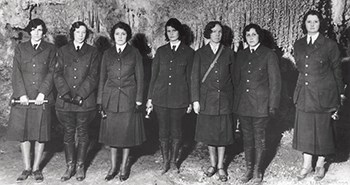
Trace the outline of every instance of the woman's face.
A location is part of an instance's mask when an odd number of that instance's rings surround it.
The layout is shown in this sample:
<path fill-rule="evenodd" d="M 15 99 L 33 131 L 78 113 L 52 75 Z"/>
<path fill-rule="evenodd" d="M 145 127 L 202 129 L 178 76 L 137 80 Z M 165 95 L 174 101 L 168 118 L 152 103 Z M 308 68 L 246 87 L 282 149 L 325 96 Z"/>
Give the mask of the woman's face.
<path fill-rule="evenodd" d="M 114 35 L 115 43 L 118 45 L 124 45 L 127 41 L 126 42 L 127 36 L 127 32 L 124 30 L 120 28 L 116 28 L 118 29 L 115 29 Z"/>
<path fill-rule="evenodd" d="M 75 29 L 74 34 L 74 41 L 78 43 L 80 43 L 84 42 L 86 35 L 86 27 L 84 26 L 80 26 L 80 27 Z"/>
<path fill-rule="evenodd" d="M 210 42 L 213 43 L 220 43 L 222 36 L 222 27 L 220 25 L 216 24 L 214 28 L 213 26 L 212 30 L 211 28 L 212 32 L 210 35 Z"/>
<path fill-rule="evenodd" d="M 246 32 L 246 40 L 249 46 L 252 47 L 256 46 L 259 42 L 259 36 L 255 29 L 253 28 L 252 28 Z"/>
<path fill-rule="evenodd" d="M 174 28 L 170 26 L 167 26 L 166 28 L 168 39 L 169 37 L 169 41 L 177 41 L 179 38 L 179 34 L 178 30 L 177 30 Z"/>
<path fill-rule="evenodd" d="M 319 18 L 315 15 L 308 15 L 306 19 L 305 24 L 306 29 L 309 34 L 314 34 L 318 32 L 320 27 L 320 22 Z"/>
<path fill-rule="evenodd" d="M 38 42 L 42 39 L 43 35 L 43 29 L 42 25 L 38 25 L 36 28 L 32 28 L 31 33 L 30 31 L 31 39 L 32 40 L 35 42 Z"/>

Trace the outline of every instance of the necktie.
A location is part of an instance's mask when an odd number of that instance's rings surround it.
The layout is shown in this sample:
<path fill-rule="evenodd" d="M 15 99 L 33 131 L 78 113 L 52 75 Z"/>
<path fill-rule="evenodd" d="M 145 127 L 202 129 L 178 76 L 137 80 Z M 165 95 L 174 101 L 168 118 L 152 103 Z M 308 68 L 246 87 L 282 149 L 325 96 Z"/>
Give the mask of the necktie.
<path fill-rule="evenodd" d="M 256 51 L 253 49 L 251 49 L 251 53 L 254 53 Z"/>
<path fill-rule="evenodd" d="M 80 49 L 80 47 L 78 45 L 76 48 L 77 53 Z"/>
<path fill-rule="evenodd" d="M 34 44 L 33 46 L 34 50 L 36 50 L 38 45 L 39 44 Z"/>
<path fill-rule="evenodd" d="M 120 55 L 121 51 L 121 48 L 118 48 L 118 52 Z"/>
<path fill-rule="evenodd" d="M 308 45 L 312 45 L 312 38 L 311 35 L 309 41 Z"/>
<path fill-rule="evenodd" d="M 176 47 L 176 45 L 173 45 L 172 47 L 172 51 L 174 54 Z"/>

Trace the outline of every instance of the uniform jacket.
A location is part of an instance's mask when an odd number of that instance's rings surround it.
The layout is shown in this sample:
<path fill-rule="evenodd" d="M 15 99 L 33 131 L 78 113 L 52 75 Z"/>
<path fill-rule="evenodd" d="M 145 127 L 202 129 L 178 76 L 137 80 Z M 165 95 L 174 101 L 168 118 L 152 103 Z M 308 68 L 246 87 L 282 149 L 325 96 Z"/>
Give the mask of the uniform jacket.
<path fill-rule="evenodd" d="M 222 45 L 219 47 L 224 47 L 222 52 L 218 59 L 216 64 L 207 77 L 206 81 L 203 83 L 201 82 L 204 75 L 213 61 L 215 56 L 209 44 L 197 50 L 195 53 L 192 70 L 191 79 L 191 97 L 192 102 L 199 101 L 200 107 L 200 114 L 211 115 L 216 115 L 231 114 L 233 106 L 233 77 L 234 55 L 233 51 L 229 48 Z"/>
<path fill-rule="evenodd" d="M 98 53 L 97 49 L 85 43 L 79 51 L 76 51 L 73 42 L 71 42 L 66 45 L 62 47 L 58 50 L 57 63 L 55 68 L 55 72 L 54 79 L 56 88 L 58 92 L 58 97 L 56 100 L 56 110 L 63 111 L 75 111 L 77 112 L 95 110 L 96 108 L 96 96 L 98 80 L 98 69 L 100 61 L 100 57 Z M 76 105 L 69 103 L 63 101 L 60 97 L 69 92 L 70 92 L 72 96 L 78 95 L 83 98 L 83 105 L 81 106 Z"/>
<path fill-rule="evenodd" d="M 235 70 L 235 91 L 234 112 L 240 116 L 261 117 L 267 117 L 270 108 L 278 108 L 281 94 L 281 76 L 278 62 L 278 58 L 274 51 L 262 45 L 260 45 L 255 52 L 251 53 L 249 48 L 239 51 L 237 55 L 237 60 Z"/>
<path fill-rule="evenodd" d="M 333 110 L 340 104 L 340 95 L 344 90 L 342 79 L 340 59 L 340 53 L 336 43 L 320 34 L 313 44 L 309 46 L 306 41 L 306 37 L 303 38 L 297 41 L 294 46 L 295 59 L 297 68 L 299 72 L 297 83 L 293 99 L 296 106 L 299 109 L 306 112 L 327 112 Z"/>
<path fill-rule="evenodd" d="M 177 50 L 174 53 L 171 48 L 170 43 L 162 46 L 157 50 L 155 57 L 152 64 L 152 75 L 148 95 L 148 99 L 152 99 L 152 103 L 158 106 L 169 108 L 180 108 L 187 107 L 190 103 L 190 79 L 193 60 L 194 50 L 181 42 Z"/>
<path fill-rule="evenodd" d="M 13 93 L 11 97 L 17 99 L 23 95 L 27 95 L 30 100 L 35 100 L 39 92 L 45 94 L 45 99 L 49 100 L 49 104 L 54 104 L 54 99 L 52 91 L 53 87 L 53 78 L 55 62 L 56 62 L 55 58 L 56 50 L 53 44 L 51 44 L 42 40 L 40 44 L 35 51 L 30 41 L 25 42 L 20 44 L 16 47 L 15 52 L 13 64 L 12 83 Z M 35 107 L 35 105 L 30 105 L 29 107 Z M 29 106 L 22 106 L 27 107 Z"/>
<path fill-rule="evenodd" d="M 102 104 L 104 109 L 108 111 L 115 112 L 124 112 L 131 111 L 135 107 L 136 101 L 142 102 L 143 94 L 143 86 L 144 81 L 143 77 L 144 75 L 143 70 L 142 57 L 138 50 L 131 45 L 127 44 L 125 48 L 120 54 L 116 52 L 116 47 L 114 46 L 104 52 L 101 69 L 97 103 Z"/>

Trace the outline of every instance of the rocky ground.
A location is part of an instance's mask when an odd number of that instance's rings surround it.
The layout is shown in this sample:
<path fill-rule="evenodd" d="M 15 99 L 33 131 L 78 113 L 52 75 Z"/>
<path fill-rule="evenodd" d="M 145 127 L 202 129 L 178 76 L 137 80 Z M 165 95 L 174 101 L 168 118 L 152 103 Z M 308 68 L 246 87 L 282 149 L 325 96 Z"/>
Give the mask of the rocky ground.
<path fill-rule="evenodd" d="M 55 185 L 58 184 L 75 185 L 82 184 L 114 184 L 147 185 L 202 185 L 225 184 L 239 184 L 239 177 L 243 175 L 244 171 L 244 156 L 242 148 L 242 142 L 238 134 L 236 137 L 236 142 L 228 148 L 225 160 L 229 177 L 228 183 L 221 183 L 216 175 L 210 178 L 205 177 L 202 170 L 209 165 L 209 157 L 207 147 L 199 143 L 195 144 L 193 140 L 194 125 L 193 115 L 188 117 L 188 121 L 184 124 L 185 134 L 184 146 L 182 152 L 180 173 L 170 171 L 164 175 L 160 175 L 161 154 L 157 146 L 157 133 L 156 125 L 153 120 L 146 120 L 145 124 L 148 138 L 148 141 L 141 146 L 136 148 L 132 152 L 132 162 L 130 178 L 124 182 L 120 182 L 117 178 L 109 182 L 104 182 L 104 177 L 109 169 L 109 151 L 107 147 L 101 145 L 96 142 L 98 126 L 98 121 L 91 125 L 91 144 L 88 157 L 87 178 L 82 182 L 78 182 L 74 177 L 70 180 L 64 183 L 60 182 L 60 178 L 65 170 L 64 154 L 62 145 L 61 128 L 59 124 L 53 126 L 53 138 L 52 142 L 48 143 L 45 152 L 45 157 L 42 162 L 43 172 L 45 179 L 41 184 Z M 337 154 L 329 157 L 328 171 L 324 179 L 318 183 L 313 180 L 312 174 L 302 181 L 297 181 L 295 176 L 300 169 L 301 161 L 301 156 L 300 152 L 293 150 L 291 146 L 292 140 L 292 129 L 294 113 L 294 109 L 290 106 L 284 108 L 279 117 L 271 122 L 267 129 L 268 153 L 267 157 L 265 174 L 263 184 L 269 185 L 286 184 L 315 185 L 326 185 L 330 184 L 339 185 L 345 185 L 350 184 L 350 163 L 349 159 L 350 143 L 350 122 L 340 121 L 336 123 L 337 142 L 338 150 Z M 15 180 L 23 168 L 20 150 L 18 142 L 7 141 L 5 135 L 6 131 L 6 127 L 0 127 L 0 184 L 16 184 Z M 35 180 L 31 177 L 21 184 L 34 184 Z"/>

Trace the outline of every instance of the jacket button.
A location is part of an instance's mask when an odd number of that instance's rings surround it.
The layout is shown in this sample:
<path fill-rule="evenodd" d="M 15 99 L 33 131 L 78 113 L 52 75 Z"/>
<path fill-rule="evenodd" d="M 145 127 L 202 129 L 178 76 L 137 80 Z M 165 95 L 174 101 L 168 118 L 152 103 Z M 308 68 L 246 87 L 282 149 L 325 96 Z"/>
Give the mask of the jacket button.
<path fill-rule="evenodd" d="M 76 87 L 74 84 L 73 88 L 75 89 Z"/>
<path fill-rule="evenodd" d="M 250 82 L 249 78 L 247 81 L 248 82 Z"/>
<path fill-rule="evenodd" d="M 33 68 L 34 67 L 37 65 L 33 64 Z"/>
<path fill-rule="evenodd" d="M 308 85 L 308 82 L 305 82 L 305 85 Z"/>
<path fill-rule="evenodd" d="M 122 78 L 118 77 L 116 78 L 119 80 Z"/>
<path fill-rule="evenodd" d="M 173 77 L 171 76 L 170 74 L 169 78 Z"/>
<path fill-rule="evenodd" d="M 78 70 L 76 69 L 78 68 L 74 68 L 74 71 Z"/>
<path fill-rule="evenodd" d="M 247 63 L 250 65 L 251 65 L 251 62 Z"/>
<path fill-rule="evenodd" d="M 172 69 L 173 68 L 169 68 L 170 72 Z"/>
<path fill-rule="evenodd" d="M 305 73 L 305 76 L 308 76 L 308 73 Z"/>
<path fill-rule="evenodd" d="M 121 88 L 122 87 L 118 87 L 119 91 Z"/>
<path fill-rule="evenodd" d="M 34 72 L 31 74 L 36 75 L 36 73 Z"/>
<path fill-rule="evenodd" d="M 251 90 L 247 89 L 246 88 L 246 92 L 249 92 Z"/>
<path fill-rule="evenodd" d="M 308 55 L 304 56 L 307 58 L 308 58 Z"/>
<path fill-rule="evenodd" d="M 77 79 L 77 77 L 75 76 L 72 78 Z"/>
<path fill-rule="evenodd" d="M 171 86 L 171 83 L 169 83 L 169 86 Z"/>
<path fill-rule="evenodd" d="M 305 65 L 306 69 L 309 65 L 307 64 Z"/>
<path fill-rule="evenodd" d="M 36 82 L 32 82 L 33 86 L 35 83 Z"/>
<path fill-rule="evenodd" d="M 174 61 L 170 60 L 170 64 L 171 63 Z"/>
<path fill-rule="evenodd" d="M 248 69 L 248 73 L 251 73 L 250 69 L 249 71 Z"/>
<path fill-rule="evenodd" d="M 218 71 L 215 71 L 215 73 L 218 73 Z"/>

